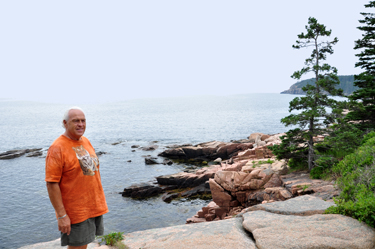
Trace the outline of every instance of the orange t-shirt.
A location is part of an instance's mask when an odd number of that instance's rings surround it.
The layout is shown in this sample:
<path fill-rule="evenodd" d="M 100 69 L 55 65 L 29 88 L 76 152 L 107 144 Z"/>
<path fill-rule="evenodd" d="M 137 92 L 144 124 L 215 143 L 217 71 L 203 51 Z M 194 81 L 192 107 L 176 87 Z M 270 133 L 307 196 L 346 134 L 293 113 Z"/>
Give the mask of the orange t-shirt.
<path fill-rule="evenodd" d="M 88 139 L 82 136 L 79 141 L 72 140 L 62 135 L 55 140 L 48 150 L 46 161 L 46 173 L 45 182 L 58 182 L 61 190 L 62 198 L 65 209 L 68 215 L 71 220 L 71 224 L 79 223 L 88 219 L 102 215 L 108 212 L 108 209 L 101 181 L 99 170 L 99 161 L 91 144 Z"/>

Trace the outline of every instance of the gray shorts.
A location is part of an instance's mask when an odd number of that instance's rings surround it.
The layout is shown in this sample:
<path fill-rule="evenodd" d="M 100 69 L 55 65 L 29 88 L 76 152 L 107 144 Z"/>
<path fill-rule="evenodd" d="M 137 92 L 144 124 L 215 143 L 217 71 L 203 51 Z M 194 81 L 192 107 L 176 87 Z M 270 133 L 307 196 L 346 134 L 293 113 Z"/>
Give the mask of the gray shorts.
<path fill-rule="evenodd" d="M 61 246 L 68 246 L 66 245 L 75 246 L 81 246 L 86 245 L 94 241 L 97 234 L 98 235 L 103 235 L 104 231 L 103 218 L 103 216 L 97 216 L 99 217 L 90 218 L 80 223 L 74 224 L 71 225 L 71 231 L 69 236 L 65 233 L 61 233 Z"/>

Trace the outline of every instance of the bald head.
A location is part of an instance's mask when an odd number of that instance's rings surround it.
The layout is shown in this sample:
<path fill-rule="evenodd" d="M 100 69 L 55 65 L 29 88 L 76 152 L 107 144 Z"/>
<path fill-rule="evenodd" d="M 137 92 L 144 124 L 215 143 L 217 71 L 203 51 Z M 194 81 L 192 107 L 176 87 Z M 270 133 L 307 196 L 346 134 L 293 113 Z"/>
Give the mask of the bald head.
<path fill-rule="evenodd" d="M 79 110 L 83 113 L 84 113 L 82 109 L 79 107 L 75 107 L 77 106 L 73 107 L 72 107 L 65 111 L 62 121 L 62 127 L 65 128 L 65 121 L 66 123 L 69 119 L 69 114 L 71 110 Z"/>
<path fill-rule="evenodd" d="M 67 110 L 66 114 L 64 117 L 63 124 L 65 129 L 65 133 L 63 135 L 73 140 L 80 140 L 81 136 L 84 134 L 86 127 L 86 119 L 83 111 L 79 108 L 80 109 L 74 108 L 69 108 L 71 109 Z"/>

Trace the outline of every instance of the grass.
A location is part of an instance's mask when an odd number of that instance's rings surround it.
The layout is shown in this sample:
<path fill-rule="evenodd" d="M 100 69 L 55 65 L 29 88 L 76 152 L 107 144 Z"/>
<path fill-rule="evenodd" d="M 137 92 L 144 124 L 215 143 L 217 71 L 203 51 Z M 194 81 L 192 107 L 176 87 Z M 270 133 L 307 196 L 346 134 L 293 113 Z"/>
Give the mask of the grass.
<path fill-rule="evenodd" d="M 271 164 L 275 162 L 274 160 L 269 159 L 266 161 L 261 160 L 259 161 L 254 161 L 253 159 L 252 163 L 253 163 L 252 167 L 254 168 L 264 164 Z"/>
<path fill-rule="evenodd" d="M 128 247 L 122 242 L 123 238 L 123 232 L 113 232 L 106 235 L 96 237 L 101 239 L 101 241 L 99 243 L 100 246 L 103 242 L 106 245 L 114 246 L 119 249 L 128 249 Z"/>

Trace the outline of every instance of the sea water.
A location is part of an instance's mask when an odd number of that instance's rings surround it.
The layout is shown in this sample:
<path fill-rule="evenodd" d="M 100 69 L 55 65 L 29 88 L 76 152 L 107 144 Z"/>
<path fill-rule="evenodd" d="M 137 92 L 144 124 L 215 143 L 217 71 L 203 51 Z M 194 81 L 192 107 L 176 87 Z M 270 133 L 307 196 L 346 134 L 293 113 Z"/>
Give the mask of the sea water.
<path fill-rule="evenodd" d="M 102 181 L 110 213 L 104 214 L 105 233 L 122 231 L 126 233 L 134 231 L 184 224 L 186 220 L 209 202 L 197 199 L 193 200 L 184 199 L 165 204 L 159 196 L 146 200 L 134 200 L 122 197 L 119 192 L 133 184 L 155 181 L 155 177 L 180 172 L 184 169 L 184 165 L 145 165 L 144 156 L 156 156 L 169 145 L 190 143 L 195 144 L 214 140 L 226 142 L 247 138 L 251 133 L 258 132 L 269 134 L 284 132 L 289 129 L 280 123 L 280 119 L 288 115 L 288 103 L 296 96 L 276 94 L 247 94 L 245 95 L 187 97 L 182 98 L 146 99 L 127 100 L 122 102 L 80 105 L 86 114 L 87 124 L 85 136 L 89 139 L 96 150 L 108 153 L 99 156 Z M 4 100 L 0 100 L 0 152 L 16 149 L 42 148 L 44 154 L 40 157 L 23 157 L 7 160 L 0 160 L 0 248 L 18 248 L 22 246 L 56 239 L 60 237 L 53 208 L 49 200 L 44 180 L 45 154 L 49 146 L 64 130 L 61 125 L 63 113 L 70 105 Z M 131 148 L 133 144 L 142 147 L 153 145 L 159 146 L 154 152 Z"/>

